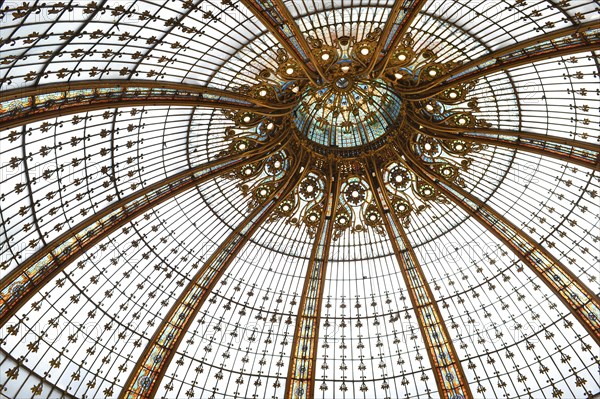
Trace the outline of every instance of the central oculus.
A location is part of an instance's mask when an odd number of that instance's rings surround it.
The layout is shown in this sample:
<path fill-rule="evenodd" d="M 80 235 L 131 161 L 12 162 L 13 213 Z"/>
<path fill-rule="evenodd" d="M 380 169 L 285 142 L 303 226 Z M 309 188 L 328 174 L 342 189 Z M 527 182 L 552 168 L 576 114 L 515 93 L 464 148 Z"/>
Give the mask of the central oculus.
<path fill-rule="evenodd" d="M 400 98 L 386 82 L 382 80 L 362 79 L 348 75 L 335 77 L 330 83 L 320 87 L 307 86 L 301 96 L 301 100 L 293 112 L 293 119 L 299 134 L 307 139 L 320 153 L 337 152 L 365 146 L 375 148 L 377 143 L 382 142 L 382 137 L 396 126 L 400 117 L 402 106 L 402 102 Z"/>

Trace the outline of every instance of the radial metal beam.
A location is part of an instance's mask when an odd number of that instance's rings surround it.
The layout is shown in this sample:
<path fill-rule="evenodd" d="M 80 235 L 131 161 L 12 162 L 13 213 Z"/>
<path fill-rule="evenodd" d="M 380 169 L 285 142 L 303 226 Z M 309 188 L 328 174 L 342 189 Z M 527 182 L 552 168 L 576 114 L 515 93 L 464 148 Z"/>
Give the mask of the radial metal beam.
<path fill-rule="evenodd" d="M 402 275 L 408 290 L 410 299 L 415 312 L 421 333 L 424 339 L 427 352 L 435 377 L 440 396 L 444 398 L 460 398 L 469 399 L 473 398 L 470 388 L 449 333 L 434 296 L 428 283 L 416 254 L 400 221 L 395 213 L 381 176 L 379 166 L 373 163 L 370 173 L 366 173 L 375 200 L 382 216 L 383 221 Z"/>
<path fill-rule="evenodd" d="M 498 50 L 466 63 L 454 69 L 425 85 L 414 87 L 403 87 L 402 92 L 415 98 L 425 98 L 462 83 L 470 82 L 483 76 L 552 58 L 571 55 L 580 52 L 600 50 L 600 28 L 596 20 L 584 24 L 576 25 L 544 34 Z"/>
<path fill-rule="evenodd" d="M 336 166 L 332 164 L 325 190 L 328 193 L 324 199 L 324 207 L 316 234 L 305 278 L 294 334 L 284 396 L 287 399 L 305 399 L 314 397 L 315 366 L 320 325 L 322 300 L 327 268 L 335 221 L 335 214 L 338 203 L 340 185 L 338 172 L 333 170 Z"/>
<path fill-rule="evenodd" d="M 46 96 L 45 100 L 50 100 L 64 92 L 74 92 L 72 96 L 89 96 L 92 90 L 96 90 L 100 93 L 117 94 L 145 94 L 149 91 L 156 93 L 176 94 L 201 97 L 206 100 L 220 100 L 229 102 L 233 105 L 262 107 L 277 110 L 283 110 L 295 107 L 295 103 L 276 102 L 266 101 L 233 91 L 185 83 L 145 80 L 102 79 L 104 80 L 84 80 L 46 84 L 35 86 L 17 88 L 0 92 L 0 103 L 7 101 L 34 96 Z"/>
<path fill-rule="evenodd" d="M 274 36 L 281 46 L 295 59 L 298 64 L 304 71 L 309 79 L 316 84 L 320 81 L 326 80 L 325 76 L 310 47 L 306 39 L 295 22 L 289 11 L 281 0 L 241 0 L 242 4 L 248 8 L 263 24 Z"/>
<path fill-rule="evenodd" d="M 374 77 L 379 77 L 386 68 L 388 63 L 416 17 L 428 0 L 396 0 L 392 8 L 375 49 L 374 55 L 369 64 L 366 71 L 367 75 L 373 71 Z"/>
<path fill-rule="evenodd" d="M 0 328 L 35 294 L 76 259 L 115 230 L 161 203 L 197 185 L 229 172 L 236 168 L 263 159 L 274 149 L 281 146 L 276 140 L 262 147 L 240 154 L 226 157 L 191 168 L 148 186 L 95 213 L 53 240 L 0 280 Z"/>
<path fill-rule="evenodd" d="M 290 103 L 275 103 L 261 100 L 245 95 L 224 90 L 187 84 L 136 80 L 131 81 L 117 80 L 92 80 L 64 83 L 58 83 L 10 90 L 0 93 L 0 129 L 7 129 L 38 121 L 75 113 L 103 109 L 144 106 L 184 106 L 218 108 L 250 112 L 259 115 L 281 116 L 289 113 L 296 104 Z"/>
<path fill-rule="evenodd" d="M 272 213 L 297 185 L 303 155 L 301 151 L 295 158 L 289 171 L 289 175 L 265 201 L 251 212 L 223 242 L 195 275 L 184 289 L 175 303 L 163 319 L 132 371 L 119 398 L 154 398 L 164 375 L 187 331 L 212 290 L 232 262 L 264 221 L 270 217 Z"/>
<path fill-rule="evenodd" d="M 423 166 L 411 151 L 407 149 L 401 152 L 405 155 L 407 165 L 422 179 L 438 189 L 443 194 L 471 216 L 513 251 L 516 256 L 535 273 L 564 304 L 582 325 L 599 346 L 600 344 L 600 299 L 568 268 L 541 245 L 487 204 L 470 193 L 439 176 L 431 170 Z"/>
<path fill-rule="evenodd" d="M 415 117 L 414 121 L 419 126 L 413 126 L 416 130 L 428 136 L 452 140 L 461 139 L 481 144 L 498 146 L 533 153 L 590 168 L 596 170 L 600 170 L 600 145 L 561 137 L 530 132 L 488 128 L 469 128 L 441 125 Z"/>

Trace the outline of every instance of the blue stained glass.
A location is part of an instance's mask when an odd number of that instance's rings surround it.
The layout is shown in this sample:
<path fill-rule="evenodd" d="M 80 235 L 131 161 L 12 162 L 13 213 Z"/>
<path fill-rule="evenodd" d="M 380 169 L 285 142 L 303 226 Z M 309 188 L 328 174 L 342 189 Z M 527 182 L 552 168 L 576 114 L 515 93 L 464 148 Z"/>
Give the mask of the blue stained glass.
<path fill-rule="evenodd" d="M 373 84 L 367 84 L 363 82 L 352 82 L 348 85 L 346 81 L 336 87 L 329 87 L 318 89 L 308 88 L 305 93 L 300 104 L 294 111 L 295 124 L 299 131 L 312 141 L 324 147 L 351 148 L 366 145 L 378 139 L 387 133 L 391 125 L 398 119 L 401 109 L 401 99 L 382 81 L 377 81 Z"/>

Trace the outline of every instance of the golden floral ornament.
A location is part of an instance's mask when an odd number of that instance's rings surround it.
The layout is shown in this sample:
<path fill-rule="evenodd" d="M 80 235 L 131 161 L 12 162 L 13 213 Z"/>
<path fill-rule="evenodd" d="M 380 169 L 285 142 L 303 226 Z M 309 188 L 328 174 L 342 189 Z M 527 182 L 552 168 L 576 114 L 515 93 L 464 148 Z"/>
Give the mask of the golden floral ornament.
<path fill-rule="evenodd" d="M 383 181 L 383 189 L 390 198 L 391 209 L 406 226 L 410 223 L 411 215 L 427 210 L 431 201 L 445 203 L 446 199 L 433 186 L 419 179 L 403 158 L 409 150 L 421 163 L 449 181 L 464 187 L 464 178 L 460 175 L 468 170 L 471 160 L 468 156 L 482 147 L 463 138 L 449 139 L 437 137 L 425 130 L 418 120 L 425 120 L 438 125 L 468 127 L 483 123 L 474 116 L 477 106 L 477 98 L 469 96 L 476 83 L 459 84 L 425 100 L 416 100 L 402 94 L 402 88 L 431 81 L 448 72 L 456 64 L 438 62 L 436 54 L 430 50 L 413 51 L 413 38 L 408 34 L 396 50 L 382 77 L 377 79 L 362 74 L 373 56 L 381 30 L 375 30 L 359 41 L 349 36 L 341 37 L 328 45 L 323 38 L 307 37 L 317 61 L 329 80 L 315 83 L 307 78 L 294 59 L 280 48 L 276 53 L 277 66 L 262 68 L 256 77 L 257 84 L 239 87 L 240 92 L 257 99 L 267 99 L 271 102 L 296 104 L 290 112 L 279 115 L 262 115 L 246 111 L 224 111 L 225 116 L 233 122 L 233 126 L 225 130 L 230 146 L 221 156 L 234 152 L 246 152 L 263 145 L 271 139 L 288 140 L 284 148 L 259 161 L 248 164 L 229 174 L 229 178 L 239 180 L 239 187 L 248 199 L 249 209 L 253 209 L 269 197 L 279 182 L 285 179 L 290 167 L 290 156 L 302 148 L 308 153 L 302 161 L 304 171 L 296 186 L 271 215 L 269 221 L 284 219 L 294 226 L 304 225 L 312 237 L 320 225 L 329 197 L 336 194 L 327 192 L 330 166 L 337 170 L 338 182 L 337 206 L 333 213 L 334 239 L 338 239 L 346 230 L 355 233 L 373 229 L 379 234 L 384 234 L 383 219 L 367 174 L 372 174 L 372 164 L 379 165 Z"/>
<path fill-rule="evenodd" d="M 6 358 L 0 384 L 5 396 L 66 394 L 144 399 L 163 396 L 271 396 L 305 399 L 322 393 L 392 397 L 431 389 L 449 399 L 496 396 L 511 379 L 507 394 L 526 391 L 531 375 L 502 361 L 498 379 L 477 367 L 468 338 L 447 331 L 456 328 L 452 315 L 484 319 L 516 313 L 495 299 L 498 282 L 518 301 L 531 299 L 524 281 L 557 303 L 520 314 L 538 321 L 553 347 L 577 337 L 581 345 L 555 350 L 539 371 L 561 377 L 558 385 L 546 384 L 536 391 L 542 396 L 593 396 L 596 388 L 590 379 L 592 343 L 600 344 L 600 303 L 585 280 L 595 264 L 586 216 L 592 198 L 600 150 L 595 143 L 594 94 L 588 87 L 595 75 L 600 38 L 593 8 L 560 0 L 543 10 L 523 0 L 510 1 L 505 11 L 524 28 L 510 32 L 512 18 L 487 18 L 477 6 L 456 27 L 424 0 L 356 4 L 349 9 L 325 2 L 315 8 L 280 1 L 158 2 L 35 2 L 3 2 L 3 69 L 0 120 L 7 133 L 1 148 L 6 157 L 2 196 L 5 239 L 0 314 Z M 438 252 L 422 266 L 422 255 L 450 236 L 467 237 L 474 229 L 479 237 L 493 236 L 496 252 L 462 255 L 453 270 L 435 270 L 437 262 L 447 266 L 447 254 Z M 527 196 L 518 181 L 486 177 L 508 175 L 520 160 L 531 160 L 543 179 L 533 185 L 552 194 L 534 210 L 518 204 Z M 419 328 L 406 330 L 413 340 L 424 337 L 418 357 L 397 348 L 398 321 L 412 314 Z M 504 347 L 518 344 L 517 364 L 540 346 L 512 335 L 489 346 L 497 361 Z M 565 211 L 580 244 L 564 257 L 561 226 Z M 105 329 L 94 337 L 77 326 L 86 317 Z M 542 88 L 534 105 L 522 88 L 530 82 Z M 136 332 L 124 325 L 133 317 L 151 327 Z M 263 324 L 262 331 L 246 327 L 251 319 Z M 439 301 L 448 290 L 458 301 Z M 396 359 L 404 375 L 390 372 Z M 361 361 L 360 351 L 380 357 Z M 507 215 L 497 205 L 509 205 L 515 210 Z M 522 278 L 512 276 L 514 258 Z M 240 336 L 248 336 L 248 344 L 234 345 Z M 198 207 L 205 200 L 219 207 Z M 557 111 L 544 114 L 544 104 Z M 494 148 L 477 155 L 486 144 Z"/>

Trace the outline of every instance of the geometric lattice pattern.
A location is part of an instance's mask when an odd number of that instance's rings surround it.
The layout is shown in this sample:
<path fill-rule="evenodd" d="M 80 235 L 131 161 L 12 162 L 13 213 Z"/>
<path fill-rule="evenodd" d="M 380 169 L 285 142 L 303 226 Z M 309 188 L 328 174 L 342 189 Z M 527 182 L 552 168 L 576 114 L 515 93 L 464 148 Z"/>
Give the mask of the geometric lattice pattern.
<path fill-rule="evenodd" d="M 596 2 L 558 0 L 322 2 L 262 1 L 137 0 L 124 3 L 112 1 L 5 1 L 0 7 L 0 396 L 4 398 L 447 398 L 595 398 L 599 393 L 600 306 L 598 273 L 600 232 L 600 111 L 598 97 L 600 33 Z"/>

